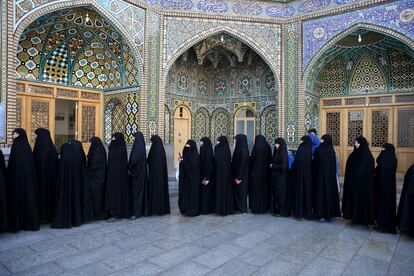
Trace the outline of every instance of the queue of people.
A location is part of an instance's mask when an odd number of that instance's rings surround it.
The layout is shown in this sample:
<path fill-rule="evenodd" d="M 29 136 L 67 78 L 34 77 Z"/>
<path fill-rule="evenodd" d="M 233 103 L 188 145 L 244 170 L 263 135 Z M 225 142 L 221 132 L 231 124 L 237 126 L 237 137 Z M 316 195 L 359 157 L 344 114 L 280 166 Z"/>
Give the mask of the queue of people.
<path fill-rule="evenodd" d="M 241 134 L 234 136 L 234 149 L 233 154 L 226 136 L 219 137 L 214 147 L 210 139 L 205 137 L 200 140 L 200 152 L 195 141 L 190 140 L 186 143 L 179 165 L 179 189 L 178 204 L 181 214 L 188 216 L 215 214 L 222 216 L 250 212 L 257 214 L 270 213 L 284 217 L 293 216 L 299 219 L 318 219 L 328 221 L 339 216 L 361 225 L 375 225 L 381 232 L 396 233 L 397 228 L 410 235 L 414 235 L 414 163 L 407 171 L 397 213 L 396 196 L 396 176 L 397 162 L 394 145 L 385 144 L 381 153 L 375 162 L 366 139 L 361 136 L 356 138 L 354 149 L 346 163 L 345 177 L 341 209 L 340 189 L 338 179 L 339 161 L 334 149 L 331 135 L 325 134 L 319 139 L 314 129 L 307 134 L 301 138 L 301 142 L 294 156 L 289 151 L 283 138 L 276 138 L 273 152 L 265 137 L 261 135 L 256 136 L 254 145 L 250 154 L 245 135 Z M 161 137 L 151 136 L 151 147 L 147 157 L 144 137 L 140 131 L 134 134 L 135 139 L 129 158 L 123 133 L 113 133 L 107 154 L 101 139 L 97 137 L 91 137 L 89 151 L 86 155 L 80 142 L 75 140 L 65 143 L 58 154 L 47 129 L 36 129 L 36 141 L 32 152 L 25 130 L 19 128 L 13 131 L 13 142 L 7 168 L 0 150 L 0 231 L 38 230 L 41 223 L 50 223 L 52 228 L 70 228 L 94 220 L 116 221 L 120 219 L 136 219 L 143 216 L 170 214 L 170 204 L 166 155 Z"/>

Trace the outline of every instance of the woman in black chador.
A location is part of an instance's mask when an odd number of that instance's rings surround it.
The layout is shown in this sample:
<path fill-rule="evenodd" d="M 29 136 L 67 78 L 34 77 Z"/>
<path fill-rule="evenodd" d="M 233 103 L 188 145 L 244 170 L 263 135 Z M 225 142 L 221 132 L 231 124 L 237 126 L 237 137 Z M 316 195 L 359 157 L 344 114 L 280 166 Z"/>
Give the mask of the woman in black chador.
<path fill-rule="evenodd" d="M 334 149 L 331 135 L 327 134 L 321 137 L 321 145 L 315 150 L 314 164 L 315 184 L 312 193 L 314 214 L 317 218 L 321 218 L 328 220 L 333 217 L 341 217 L 340 211 L 339 196 L 336 173 L 336 154 Z"/>
<path fill-rule="evenodd" d="M 82 159 L 83 162 L 85 167 L 86 167 L 86 155 L 85 153 L 81 142 L 77 140 L 72 140 L 68 142 L 73 145 L 76 150 L 78 150 L 81 155 Z"/>
<path fill-rule="evenodd" d="M 94 216 L 97 220 L 107 219 L 108 215 L 105 209 L 105 188 L 106 170 L 106 166 L 107 158 L 106 151 L 100 138 L 98 137 L 90 137 L 90 143 L 91 143 L 87 157 L 87 173 L 90 186 L 91 186 L 93 202 Z"/>
<path fill-rule="evenodd" d="M 130 155 L 129 162 L 128 166 L 130 175 L 131 191 L 131 201 L 132 219 L 138 218 L 144 216 L 148 216 L 148 178 L 147 169 L 146 148 L 145 141 L 142 132 L 138 132 L 133 135 L 135 139 Z"/>
<path fill-rule="evenodd" d="M 234 137 L 235 148 L 233 153 L 232 164 L 233 197 L 234 211 L 237 212 L 247 212 L 247 200 L 248 186 L 249 164 L 249 152 L 246 135 L 242 134 L 239 134 Z"/>
<path fill-rule="evenodd" d="M 285 217 L 290 215 L 290 204 L 288 194 L 288 185 L 287 181 L 288 175 L 288 156 L 287 147 L 284 138 L 277 138 L 275 141 L 275 145 L 272 158 L 272 161 L 270 165 L 271 171 L 272 195 L 273 199 L 272 204 L 272 213 L 276 215 L 286 216 Z"/>
<path fill-rule="evenodd" d="M 70 228 L 74 226 L 79 226 L 89 218 L 84 219 L 84 211 L 87 211 L 87 215 L 89 216 L 89 210 L 93 211 L 90 205 L 91 203 L 86 202 L 85 188 L 84 187 L 88 185 L 86 169 L 83 165 L 83 161 L 80 151 L 72 144 L 66 143 L 62 145 L 59 164 L 58 177 L 56 189 L 56 205 L 51 227 L 60 229 L 63 228 Z M 91 195 L 89 199 L 91 202 Z"/>
<path fill-rule="evenodd" d="M 148 161 L 149 179 L 149 211 L 150 215 L 161 215 L 170 214 L 169 188 L 168 185 L 168 175 L 166 157 L 165 151 L 162 140 L 158 135 L 153 135 L 150 140 L 152 143 L 148 156 L 147 163 Z"/>
<path fill-rule="evenodd" d="M 395 152 L 395 147 L 391 144 L 387 143 L 383 145 L 383 149 L 376 160 L 377 162 L 377 166 L 375 170 L 375 199 L 376 221 L 378 229 L 383 232 L 396 234 L 396 180 L 397 160 Z"/>
<path fill-rule="evenodd" d="M 117 219 L 128 218 L 130 217 L 130 193 L 128 173 L 128 169 L 127 150 L 123 133 L 116 132 L 112 135 L 111 142 L 109 146 L 106 187 L 106 199 L 105 207 L 112 217 L 109 221 L 113 221 Z"/>
<path fill-rule="evenodd" d="M 295 157 L 292 167 L 292 211 L 293 215 L 297 218 L 306 218 L 308 219 L 312 217 L 312 175 L 311 171 L 312 165 L 312 142 L 309 136 L 306 135 L 301 138 L 302 142 L 299 146 L 297 151 Z"/>
<path fill-rule="evenodd" d="M 199 179 L 200 181 L 199 170 L 199 157 L 195 140 L 188 140 L 183 150 L 183 154 L 182 159 L 179 164 L 179 201 L 178 203 L 181 213 L 187 216 L 197 216 L 199 213 L 199 204 L 200 186 Z"/>
<path fill-rule="evenodd" d="M 270 206 L 270 171 L 269 166 L 271 159 L 271 148 L 267 141 L 265 137 L 261 135 L 256 135 L 255 141 L 250 158 L 249 190 L 249 207 L 253 213 L 268 213 Z"/>
<path fill-rule="evenodd" d="M 201 140 L 200 155 L 200 179 L 199 183 L 201 183 L 200 198 L 200 214 L 208 214 L 214 212 L 214 207 L 215 202 L 214 200 L 215 196 L 214 183 L 214 164 L 213 149 L 212 144 L 210 139 L 204 136 Z"/>
<path fill-rule="evenodd" d="M 9 217 L 10 227 L 12 231 L 16 232 L 20 230 L 30 230 L 32 231 L 39 230 L 39 223 L 38 200 L 36 177 L 34 161 L 33 155 L 31 149 L 25 130 L 20 128 L 18 128 L 13 131 L 13 142 L 8 162 L 7 177 L 9 188 L 9 195 L 8 199 L 9 209 Z"/>
<path fill-rule="evenodd" d="M 39 201 L 39 218 L 42 223 L 50 222 L 53 216 L 55 203 L 58 163 L 58 154 L 51 138 L 49 130 L 43 128 L 35 129 L 36 139 L 33 153 L 37 178 Z"/>
<path fill-rule="evenodd" d="M 85 174 L 85 181 L 82 185 L 82 222 L 86 222 L 94 220 L 95 216 L 94 213 L 92 189 L 88 179 L 86 167 L 86 156 L 81 142 L 77 140 L 72 140 L 68 143 L 73 146 L 74 150 L 78 152 L 80 154 L 82 163 L 84 170 L 83 170 Z"/>
<path fill-rule="evenodd" d="M 374 224 L 375 213 L 374 206 L 374 179 L 375 161 L 369 149 L 367 140 L 364 137 L 360 136 L 355 141 L 354 151 L 350 155 L 346 163 L 344 186 L 342 205 L 343 219 L 351 219 L 353 223 L 364 225 Z"/>
<path fill-rule="evenodd" d="M 218 139 L 218 143 L 215 147 L 214 152 L 214 166 L 215 176 L 214 180 L 215 186 L 215 213 L 219 215 L 225 216 L 233 213 L 233 194 L 232 187 L 231 164 L 231 154 L 229 144 L 226 136 L 220 136 Z"/>
<path fill-rule="evenodd" d="M 399 204 L 398 208 L 397 219 L 397 225 L 401 232 L 413 237 L 414 237 L 414 162 L 409 168 L 406 173 L 404 178 L 404 182 Z"/>
<path fill-rule="evenodd" d="M 8 193 L 6 185 L 6 169 L 4 157 L 3 153 L 0 149 L 0 232 L 8 231 L 9 227 L 7 198 L 7 193 Z"/>

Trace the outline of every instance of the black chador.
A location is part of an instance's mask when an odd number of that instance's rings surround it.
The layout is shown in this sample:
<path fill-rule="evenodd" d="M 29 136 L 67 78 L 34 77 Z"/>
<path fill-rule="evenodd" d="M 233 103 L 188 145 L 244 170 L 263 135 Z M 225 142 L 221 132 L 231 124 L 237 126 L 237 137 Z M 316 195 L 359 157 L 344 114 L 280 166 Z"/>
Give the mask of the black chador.
<path fill-rule="evenodd" d="M 232 161 L 232 174 L 233 190 L 234 212 L 247 212 L 247 200 L 248 186 L 249 164 L 249 152 L 246 135 L 242 134 L 239 134 L 234 137 L 235 147 L 233 154 Z"/>
<path fill-rule="evenodd" d="M 183 158 L 180 162 L 179 167 L 179 201 L 178 203 L 181 213 L 187 216 L 197 216 L 199 213 L 199 197 L 200 193 L 199 172 L 199 157 L 195 140 L 188 140 L 183 150 Z"/>
<path fill-rule="evenodd" d="M 50 222 L 53 216 L 54 210 L 54 205 L 56 201 L 56 187 L 57 181 L 58 159 L 58 154 L 51 138 L 49 130 L 40 127 L 39 129 L 35 130 L 36 138 L 33 153 L 36 171 L 39 200 L 39 218 L 41 222 Z"/>
<path fill-rule="evenodd" d="M 109 147 L 107 171 L 106 190 L 106 201 L 105 205 L 106 209 L 114 219 L 129 218 L 130 216 L 130 191 L 129 187 L 127 151 L 124 135 L 118 132 L 113 134 Z"/>
<path fill-rule="evenodd" d="M 288 184 L 287 180 L 288 176 L 288 156 L 287 147 L 284 138 L 277 138 L 275 141 L 275 145 L 272 158 L 271 166 L 271 176 L 272 203 L 272 213 L 283 216 L 290 216 L 290 204 L 288 194 Z"/>
<path fill-rule="evenodd" d="M 92 192 L 93 205 L 94 215 L 95 219 L 99 220 L 106 219 L 108 215 L 105 209 L 105 190 L 106 168 L 107 156 L 106 151 L 100 138 L 98 137 L 91 137 L 90 142 L 91 144 L 88 152 L 87 159 L 87 171 L 88 179 Z"/>
<path fill-rule="evenodd" d="M 8 199 L 9 209 L 9 217 L 10 227 L 12 231 L 27 230 L 39 230 L 38 198 L 35 168 L 33 155 L 31 149 L 25 130 L 20 128 L 18 128 L 13 131 L 13 143 L 9 157 L 7 173 L 7 180 L 9 187 L 9 195 Z"/>
<path fill-rule="evenodd" d="M 404 178 L 404 182 L 399 204 L 398 208 L 397 219 L 398 228 L 399 228 L 401 232 L 413 237 L 414 237 L 414 162 L 409 168 L 406 173 Z"/>
<path fill-rule="evenodd" d="M 73 145 L 76 150 L 78 150 L 81 155 L 82 159 L 83 162 L 85 167 L 86 167 L 86 155 L 85 153 L 81 142 L 77 140 L 71 140 L 69 143 Z"/>
<path fill-rule="evenodd" d="M 94 220 L 95 216 L 94 213 L 93 200 L 92 189 L 90 183 L 89 184 L 86 168 L 86 156 L 81 142 L 77 140 L 71 140 L 69 142 L 78 153 L 80 154 L 82 163 L 84 169 L 83 171 L 85 175 L 85 180 L 82 185 L 82 222 L 86 222 Z"/>
<path fill-rule="evenodd" d="M 396 234 L 396 180 L 397 160 L 395 152 L 395 147 L 391 144 L 385 143 L 383 149 L 376 160 L 377 162 L 377 166 L 375 170 L 375 185 L 376 221 L 378 229 L 383 232 Z"/>
<path fill-rule="evenodd" d="M 149 179 L 149 213 L 152 215 L 161 215 L 170 214 L 169 188 L 168 185 L 168 173 L 167 168 L 166 155 L 162 140 L 158 135 L 153 135 L 150 140 L 152 143 L 148 156 L 147 163 L 148 161 Z"/>
<path fill-rule="evenodd" d="M 8 193 L 6 183 L 6 169 L 4 157 L 3 153 L 0 149 L 0 232 L 8 231 L 9 227 L 8 212 L 8 207 L 7 203 L 8 203 L 7 195 Z"/>
<path fill-rule="evenodd" d="M 130 175 L 131 195 L 131 209 L 132 217 L 136 218 L 149 215 L 148 198 L 149 189 L 148 186 L 147 161 L 146 154 L 146 147 L 144 138 L 142 132 L 138 132 L 133 135 L 135 139 L 130 155 L 129 162 L 128 166 Z"/>
<path fill-rule="evenodd" d="M 249 190 L 249 207 L 253 213 L 268 213 L 270 206 L 270 170 L 269 165 L 271 161 L 271 148 L 267 141 L 265 137 L 261 135 L 256 135 L 255 141 L 250 158 Z"/>
<path fill-rule="evenodd" d="M 308 218 L 308 219 L 312 217 L 312 181 L 311 179 L 312 175 L 311 171 L 312 165 L 312 142 L 310 137 L 306 135 L 302 137 L 302 143 L 300 144 L 296 153 L 294 161 L 292 165 L 292 210 L 293 215 L 297 218 Z"/>
<path fill-rule="evenodd" d="M 233 198 L 231 168 L 231 153 L 228 141 L 225 136 L 218 137 L 218 143 L 215 147 L 214 152 L 214 166 L 215 176 L 214 180 L 215 186 L 215 213 L 219 215 L 225 216 L 233 213 Z"/>
<path fill-rule="evenodd" d="M 59 163 L 58 178 L 56 190 L 56 205 L 54 215 L 51 226 L 53 228 L 70 228 L 74 226 L 80 226 L 85 221 L 83 213 L 84 213 L 84 191 L 85 191 L 84 187 L 88 185 L 86 169 L 83 165 L 82 157 L 78 149 L 72 144 L 66 143 L 62 145 Z M 86 205 L 87 211 L 92 208 Z"/>
<path fill-rule="evenodd" d="M 313 206 L 315 217 L 322 218 L 328 220 L 333 217 L 341 217 L 340 211 L 339 196 L 336 172 L 336 154 L 333 145 L 331 135 L 327 134 L 321 137 L 321 145 L 315 150 L 314 164 L 315 184 L 312 192 Z"/>
<path fill-rule="evenodd" d="M 200 155 L 200 181 L 201 185 L 200 192 L 200 214 L 208 214 L 214 212 L 215 197 L 214 182 L 214 162 L 213 149 L 212 144 L 210 139 L 204 136 L 201 140 Z"/>
<path fill-rule="evenodd" d="M 361 136 L 356 139 L 354 150 L 348 158 L 346 165 L 342 206 L 343 218 L 347 219 L 351 219 L 353 223 L 364 225 L 373 224 L 375 215 L 374 208 L 374 179 L 375 161 L 369 149 L 368 142 L 364 137 Z"/>

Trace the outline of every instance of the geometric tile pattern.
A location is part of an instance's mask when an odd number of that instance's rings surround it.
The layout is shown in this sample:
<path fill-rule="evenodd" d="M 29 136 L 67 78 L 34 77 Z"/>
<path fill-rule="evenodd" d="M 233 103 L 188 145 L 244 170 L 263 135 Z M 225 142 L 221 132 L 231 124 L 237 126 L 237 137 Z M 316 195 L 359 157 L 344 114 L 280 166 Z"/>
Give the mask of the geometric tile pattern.
<path fill-rule="evenodd" d="M 22 34 L 17 50 L 17 77 L 32 80 L 36 80 L 94 88 L 107 89 L 131 85 L 137 85 L 139 81 L 139 70 L 138 63 L 131 49 L 127 44 L 122 34 L 112 26 L 107 19 L 94 10 L 83 7 L 81 8 L 59 10 L 45 15 L 32 22 Z"/>
<path fill-rule="evenodd" d="M 352 3 L 367 2 L 363 0 L 309 0 L 295 1 L 288 4 L 285 0 L 262 1 L 214 0 L 182 0 L 178 1 L 166 0 L 137 0 L 136 2 L 145 3 L 167 11 L 187 11 L 196 12 L 200 14 L 204 14 L 213 13 L 241 17 L 272 18 L 282 19 L 296 17 L 305 14 L 317 12 L 342 6 Z M 16 6 L 15 13 L 15 20 L 18 22 L 33 9 L 47 3 L 58 1 L 58 0 L 14 0 Z M 97 0 L 102 5 L 107 5 L 108 0 Z M 126 6 L 126 1 L 118 1 Z M 72 1 L 70 0 L 59 0 L 61 1 Z"/>
<path fill-rule="evenodd" d="M 195 141 L 199 142 L 201 138 L 210 136 L 210 121 L 209 117 L 208 110 L 204 108 L 200 108 L 196 111 L 195 115 L 194 130 L 194 135 L 192 135 Z"/>
<path fill-rule="evenodd" d="M 286 58 L 284 66 L 285 66 L 285 129 L 285 135 L 284 135 L 287 139 L 287 145 L 295 145 L 297 142 L 297 134 L 298 128 L 297 124 L 298 118 L 298 81 L 297 72 L 299 67 L 298 62 L 298 27 L 297 23 L 293 23 L 285 26 L 285 37 L 283 38 L 285 41 L 285 51 Z"/>
<path fill-rule="evenodd" d="M 147 24 L 148 46 L 148 83 L 147 106 L 147 137 L 150 137 L 154 134 L 158 133 L 159 107 L 159 83 L 159 72 L 160 64 L 159 66 L 160 44 L 160 16 L 156 13 L 148 10 L 147 15 Z"/>
<path fill-rule="evenodd" d="M 145 10 L 125 1 L 119 0 L 96 0 L 95 2 L 112 15 L 120 24 L 130 36 L 138 51 L 137 56 L 139 64 L 142 64 L 144 48 L 145 13 Z M 14 29 L 16 29 L 21 20 L 38 8 L 57 1 L 58 0 L 14 0 L 15 4 L 15 18 Z M 58 2 L 72 2 L 69 0 L 61 0 Z"/>
<path fill-rule="evenodd" d="M 379 64 L 367 55 L 364 55 L 357 64 L 352 75 L 350 86 L 350 94 L 362 94 L 374 91 L 377 92 L 381 92 L 386 90 L 387 86 L 385 82 L 385 77 L 384 73 Z"/>
<path fill-rule="evenodd" d="M 172 119 L 170 113 L 168 106 L 165 106 L 164 117 L 164 140 L 163 140 L 165 144 L 171 144 L 171 135 L 170 120 Z"/>
<path fill-rule="evenodd" d="M 305 106 L 305 129 L 308 130 L 312 128 L 314 128 L 319 131 L 319 102 L 318 98 L 312 95 L 306 95 L 305 98 L 306 105 Z"/>
<path fill-rule="evenodd" d="M 314 85 L 314 89 L 321 97 L 328 96 L 341 96 L 345 95 L 345 67 L 343 63 L 342 59 L 339 55 L 338 57 L 334 59 L 326 65 L 323 68 L 319 73 Z"/>
<path fill-rule="evenodd" d="M 228 111 L 222 108 L 217 110 L 212 114 L 211 122 L 212 126 L 211 127 L 211 138 L 214 141 L 219 137 L 223 135 L 227 137 L 229 141 L 230 144 L 232 140 L 231 129 L 230 130 L 231 120 L 230 115 Z"/>
<path fill-rule="evenodd" d="M 106 143 L 110 143 L 112 134 L 116 132 L 120 132 L 126 135 L 126 114 L 127 98 L 127 94 L 123 93 L 113 94 L 105 93 L 104 100 L 105 111 L 104 109 L 105 117 L 105 133 L 104 135 Z"/>
<path fill-rule="evenodd" d="M 352 3 L 365 2 L 362 0 L 314 0 L 290 1 L 279 0 L 263 1 L 249 1 L 227 0 L 182 0 L 178 1 L 166 0 L 141 0 L 151 5 L 167 11 L 176 11 L 189 12 L 201 14 L 221 14 L 229 16 L 267 18 L 275 18 L 282 19 L 296 17 L 300 15 L 318 12 L 320 12 L 324 10 L 342 6 Z"/>
<path fill-rule="evenodd" d="M 331 53 L 329 49 L 321 58 L 321 62 L 311 70 L 308 78 L 306 91 L 318 96 L 325 97 L 331 97 L 342 96 L 352 94 L 360 94 L 384 92 L 393 93 L 413 91 L 414 85 L 414 58 L 409 54 L 409 50 L 405 48 L 404 44 L 393 39 L 391 46 L 383 45 L 380 47 L 369 49 L 345 49 L 336 53 L 337 57 L 330 61 L 323 62 Z"/>
<path fill-rule="evenodd" d="M 144 43 L 145 21 L 145 10 L 132 4 L 125 1 L 119 0 L 98 0 L 98 2 L 114 16 L 131 37 L 138 50 L 137 57 L 140 64 L 142 64 L 144 49 Z"/>
<path fill-rule="evenodd" d="M 380 25 L 403 34 L 414 40 L 414 28 L 412 10 L 414 7 L 414 1 L 410 0 L 402 0 L 369 8 L 358 10 L 336 15 L 324 17 L 303 22 L 303 49 L 302 70 L 305 70 L 310 60 L 318 51 L 322 47 L 331 39 L 354 24 L 363 22 Z"/>
<path fill-rule="evenodd" d="M 126 94 L 126 120 L 125 135 L 125 139 L 127 143 L 132 143 L 134 142 L 134 138 L 133 134 L 137 132 L 139 129 L 139 91 L 135 92 L 137 93 L 130 93 Z"/>
<path fill-rule="evenodd" d="M 389 48 L 389 53 L 391 72 L 391 81 L 392 87 L 390 88 L 394 91 L 412 91 L 414 88 L 414 59 L 413 57 L 399 51 L 394 50 Z"/>
<path fill-rule="evenodd" d="M 278 136 L 278 113 L 275 105 L 270 105 L 272 106 L 267 107 L 262 111 L 261 120 L 261 134 L 267 139 L 268 143 L 273 144 L 275 140 Z"/>

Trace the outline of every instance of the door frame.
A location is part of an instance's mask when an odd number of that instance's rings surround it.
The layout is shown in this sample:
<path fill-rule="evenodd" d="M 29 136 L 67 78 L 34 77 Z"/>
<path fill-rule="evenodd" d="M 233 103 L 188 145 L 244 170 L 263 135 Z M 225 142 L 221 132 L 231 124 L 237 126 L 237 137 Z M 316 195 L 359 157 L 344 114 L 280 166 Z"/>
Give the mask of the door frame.
<path fill-rule="evenodd" d="M 95 136 L 102 138 L 103 136 L 103 130 L 101 122 L 101 109 L 103 102 L 103 92 L 82 88 L 54 85 L 28 81 L 18 80 L 16 83 L 16 99 L 21 100 L 21 118 L 20 127 L 24 128 L 28 133 L 28 137 L 31 130 L 31 103 L 33 99 L 41 101 L 47 101 L 50 103 L 49 118 L 49 129 L 53 142 L 55 138 L 55 113 L 56 99 L 75 101 L 77 105 L 75 127 L 77 132 L 75 136 L 78 141 L 81 136 L 80 132 L 82 125 L 82 115 L 79 108 L 80 105 L 94 105 L 96 108 L 95 128 L 96 127 Z M 83 143 L 84 149 L 89 149 L 89 142 L 87 143 Z M 33 141 L 29 141 L 33 145 Z"/>

